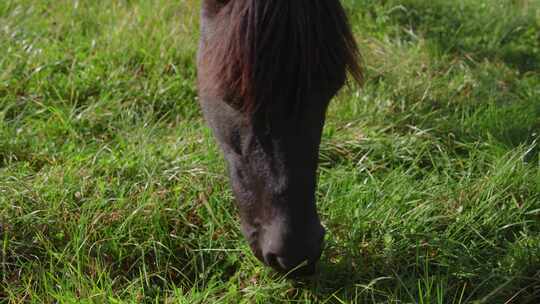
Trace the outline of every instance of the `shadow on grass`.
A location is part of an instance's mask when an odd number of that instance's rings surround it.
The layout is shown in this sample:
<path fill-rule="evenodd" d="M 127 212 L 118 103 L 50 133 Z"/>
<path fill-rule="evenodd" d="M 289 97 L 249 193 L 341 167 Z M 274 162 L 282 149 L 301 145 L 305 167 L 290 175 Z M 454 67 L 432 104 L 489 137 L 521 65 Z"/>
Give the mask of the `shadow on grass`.
<path fill-rule="evenodd" d="M 391 265 L 372 265 L 364 271 L 358 268 L 356 261 L 362 258 L 350 255 L 335 263 L 322 262 L 316 276 L 299 282 L 299 287 L 307 290 L 316 302 L 333 303 L 381 303 L 391 301 L 409 303 L 466 303 L 478 301 L 482 303 L 502 303 L 509 300 L 519 303 L 537 303 L 540 298 L 540 267 L 527 269 L 519 276 L 506 276 L 492 272 L 476 273 L 474 278 L 460 278 L 455 274 L 450 274 L 448 269 L 443 269 L 437 265 L 429 265 L 423 269 L 418 269 L 413 266 L 416 261 L 410 261 L 410 267 L 396 265 L 394 270 Z M 381 266 L 381 271 L 376 271 L 377 266 Z"/>

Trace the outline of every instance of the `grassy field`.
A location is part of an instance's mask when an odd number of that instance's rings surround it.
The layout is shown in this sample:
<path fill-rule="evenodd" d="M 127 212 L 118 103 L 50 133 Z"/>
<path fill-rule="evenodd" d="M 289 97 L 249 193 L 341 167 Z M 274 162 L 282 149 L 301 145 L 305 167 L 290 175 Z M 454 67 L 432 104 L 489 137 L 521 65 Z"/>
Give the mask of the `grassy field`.
<path fill-rule="evenodd" d="M 288 301 L 322 303 L 540 303 L 540 0 L 385 0 L 344 0 L 363 54 L 367 78 L 365 88 L 347 87 L 333 100 L 323 138 L 319 176 L 318 206 L 328 233 L 318 276 L 294 282 L 260 265 L 241 236 L 223 160 L 197 107 L 194 58 L 197 46 L 199 2 L 194 0 L 72 1 L 1 0 L 0 5 L 0 303 L 272 303 Z"/>

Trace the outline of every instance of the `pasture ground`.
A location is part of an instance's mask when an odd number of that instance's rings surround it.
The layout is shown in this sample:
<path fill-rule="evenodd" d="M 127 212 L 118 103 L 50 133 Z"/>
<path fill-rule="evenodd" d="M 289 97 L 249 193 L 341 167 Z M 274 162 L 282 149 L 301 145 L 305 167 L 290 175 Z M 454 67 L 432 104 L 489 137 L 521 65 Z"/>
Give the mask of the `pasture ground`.
<path fill-rule="evenodd" d="M 352 303 L 540 303 L 540 2 L 532 0 L 386 0 L 344 0 L 363 54 L 367 80 L 362 91 L 353 86 L 344 89 L 332 103 L 324 133 L 317 195 L 320 213 L 329 232 L 318 276 L 299 281 L 291 281 L 257 263 L 239 232 L 238 221 L 222 159 L 197 107 L 194 58 L 198 42 L 198 0 L 70 1 L 1 0 L 0 5 L 0 303 L 273 303 L 277 302 Z"/>

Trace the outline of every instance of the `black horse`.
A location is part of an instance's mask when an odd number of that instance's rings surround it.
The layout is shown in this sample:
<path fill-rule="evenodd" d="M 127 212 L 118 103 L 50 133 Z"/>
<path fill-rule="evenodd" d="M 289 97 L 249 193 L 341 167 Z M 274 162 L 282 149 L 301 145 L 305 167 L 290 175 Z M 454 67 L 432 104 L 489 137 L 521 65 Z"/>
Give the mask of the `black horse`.
<path fill-rule="evenodd" d="M 315 203 L 316 175 L 319 148 L 326 110 L 330 100 L 345 83 L 347 70 L 358 83 L 362 80 L 358 49 L 339 0 L 203 0 L 201 14 L 201 36 L 198 57 L 198 81 L 200 102 L 205 118 L 212 129 L 228 163 L 232 188 L 239 208 L 243 232 L 256 256 L 266 264 L 280 271 L 288 271 L 297 267 L 306 273 L 312 271 L 321 254 L 325 231 L 320 222 Z"/>

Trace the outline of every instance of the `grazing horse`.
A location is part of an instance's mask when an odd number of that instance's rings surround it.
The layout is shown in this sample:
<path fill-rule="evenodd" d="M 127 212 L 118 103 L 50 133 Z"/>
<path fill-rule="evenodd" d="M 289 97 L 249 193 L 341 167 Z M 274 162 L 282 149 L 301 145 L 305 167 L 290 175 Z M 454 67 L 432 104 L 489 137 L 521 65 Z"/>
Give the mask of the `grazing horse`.
<path fill-rule="evenodd" d="M 205 119 L 211 128 L 228 164 L 231 185 L 240 214 L 242 231 L 256 257 L 264 263 L 279 271 L 312 272 L 321 254 L 325 231 L 320 222 L 315 203 L 316 177 L 319 148 L 328 102 L 344 84 L 348 71 L 358 83 L 362 78 L 358 49 L 339 0 L 202 0 L 200 44 L 197 57 L 199 100 Z"/>

